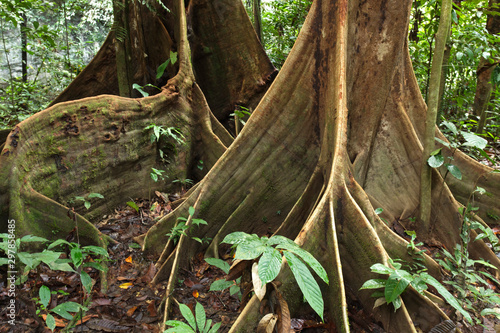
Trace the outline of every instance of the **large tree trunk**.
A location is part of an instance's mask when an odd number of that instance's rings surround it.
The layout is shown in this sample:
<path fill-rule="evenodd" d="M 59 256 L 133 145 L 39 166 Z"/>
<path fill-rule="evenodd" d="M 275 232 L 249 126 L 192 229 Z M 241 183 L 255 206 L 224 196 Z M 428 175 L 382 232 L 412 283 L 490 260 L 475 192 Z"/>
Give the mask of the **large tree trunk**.
<path fill-rule="evenodd" d="M 179 153 L 172 155 L 171 174 L 187 176 L 193 161 L 202 159 L 211 169 L 179 207 L 156 224 L 140 240 L 145 251 L 159 256 L 156 280 L 168 279 L 166 315 L 170 307 L 170 292 L 177 281 L 176 274 L 179 267 L 187 264 L 197 251 L 206 250 L 207 255 L 217 256 L 219 243 L 228 232 L 243 231 L 263 235 L 277 233 L 291 238 L 317 258 L 327 270 L 331 285 L 322 285 L 326 308 L 326 320 L 333 323 L 339 332 L 349 332 L 347 301 L 357 301 L 389 332 L 417 332 L 416 327 L 426 332 L 447 317 L 435 304 L 412 289 L 403 295 L 404 305 L 396 313 L 387 304 L 374 309 L 370 291 L 358 291 L 365 280 L 379 277 L 369 271 L 374 263 L 388 264 L 390 258 L 409 260 L 405 241 L 388 227 L 400 222 L 409 230 L 419 229 L 408 219 L 418 215 L 419 171 L 421 162 L 426 108 L 414 77 L 406 41 L 411 0 L 316 0 L 288 59 L 239 136 L 222 155 L 229 140 L 211 115 L 208 106 L 224 110 L 236 100 L 231 94 L 221 106 L 216 106 L 216 82 L 200 79 L 201 90 L 196 83 L 191 66 L 187 37 L 188 32 L 183 1 L 177 0 L 175 29 L 180 72 L 156 95 L 142 100 L 103 96 L 58 104 L 21 123 L 10 135 L 0 155 L 0 198 L 2 222 L 9 216 L 18 220 L 19 233 L 45 234 L 46 224 L 54 223 L 62 236 L 72 222 L 63 216 L 66 208 L 51 200 L 64 201 L 83 192 L 102 192 L 110 208 L 124 197 L 147 195 L 149 168 L 158 164 L 156 147 L 151 147 L 141 129 L 153 119 L 158 124 L 180 127 L 189 146 L 176 146 Z M 437 171 L 433 172 L 432 234 L 426 241 L 451 249 L 458 242 L 461 222 L 453 192 L 464 203 L 477 183 L 495 196 L 476 199 L 482 211 L 499 213 L 500 176 L 460 153 L 455 153 L 455 162 L 466 176 L 462 182 L 445 184 Z M 187 216 L 189 206 L 195 206 L 196 216 L 208 220 L 208 225 L 195 229 L 189 236 L 210 237 L 214 240 L 207 249 L 189 237 L 181 236 L 175 248 L 166 235 L 180 216 Z M 199 4 L 200 18 L 223 18 L 232 13 L 239 13 L 241 0 L 204 1 L 191 0 L 189 10 L 193 33 L 200 36 L 192 6 Z M 197 57 L 192 56 L 197 79 L 206 70 L 216 72 L 222 83 L 220 89 L 232 93 L 226 84 L 250 77 L 250 86 L 263 88 L 266 76 L 259 76 L 252 66 L 239 75 L 221 74 L 215 66 L 196 67 Z M 231 331 L 254 332 L 260 315 L 257 298 L 252 298 Z M 301 311 L 302 298 L 287 270 L 278 279 L 283 283 L 280 289 L 294 314 Z M 235 31 L 219 38 L 235 39 L 252 28 L 247 19 L 243 24 L 248 28 L 237 28 L 236 20 L 225 19 L 217 23 L 223 29 Z M 470 252 L 500 267 L 500 261 L 481 240 L 471 244 Z M 213 61 L 229 52 L 226 59 L 254 59 L 254 54 L 240 54 L 226 46 L 219 51 L 215 46 L 207 55 Z M 439 278 L 439 267 L 431 258 L 425 257 L 429 272 Z M 104 204 L 96 203 L 85 217 L 102 212 Z M 374 213 L 376 207 L 383 207 L 388 226 Z M 253 48 L 241 40 L 237 50 L 252 52 Z M 223 71 L 242 70 L 221 61 Z M 81 180 L 85 172 L 88 176 L 85 185 Z M 85 228 L 94 232 L 89 222 Z"/>

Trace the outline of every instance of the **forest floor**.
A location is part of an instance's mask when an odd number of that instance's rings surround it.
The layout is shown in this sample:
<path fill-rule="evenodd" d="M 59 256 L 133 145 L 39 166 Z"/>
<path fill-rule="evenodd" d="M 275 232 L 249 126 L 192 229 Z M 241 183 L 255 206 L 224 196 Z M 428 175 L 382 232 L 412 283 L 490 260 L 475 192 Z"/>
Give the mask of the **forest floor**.
<path fill-rule="evenodd" d="M 37 270 L 31 271 L 27 281 L 17 288 L 15 327 L 7 323 L 6 308 L 7 292 L 5 284 L 7 273 L 5 266 L 0 268 L 0 292 L 1 318 L 0 332 L 51 332 L 46 326 L 44 320 L 47 312 L 43 310 L 38 312 L 35 300 L 42 285 L 48 286 L 53 293 L 49 308 L 68 301 L 84 304 L 86 299 L 88 310 L 70 331 L 75 332 L 160 332 L 160 324 L 163 318 L 164 295 L 167 283 L 150 284 L 156 271 L 154 258 L 143 255 L 139 245 L 134 242 L 134 237 L 144 234 L 155 222 L 172 210 L 179 195 L 171 196 L 158 192 L 152 201 L 139 199 L 135 200 L 138 210 L 126 205 L 116 208 L 112 214 L 103 217 L 97 226 L 102 232 L 118 242 L 108 248 L 109 255 L 107 279 L 108 287 L 106 292 L 101 292 L 99 272 L 91 268 L 84 268 L 96 282 L 90 297 L 85 297 L 77 273 L 53 271 L 43 263 L 39 265 Z M 174 299 L 194 310 L 197 301 L 203 306 L 208 320 L 222 323 L 219 332 L 228 332 L 242 309 L 241 293 L 248 294 L 249 290 L 230 295 L 229 289 L 221 291 L 209 291 L 211 284 L 216 280 L 225 278 L 225 273 L 217 267 L 209 265 L 203 258 L 203 253 L 199 253 L 192 261 L 190 269 L 180 269 L 178 284 L 173 294 Z M 385 332 L 373 319 L 366 315 L 355 300 L 349 303 L 349 314 L 353 332 Z M 304 314 L 303 318 L 292 318 L 292 332 L 335 332 L 334 328 L 322 324 L 314 314 Z M 462 332 L 487 333 L 500 333 L 500 321 L 486 316 L 483 321 L 484 326 L 462 327 Z M 56 332 L 61 332 L 68 324 L 68 320 L 56 316 Z M 169 319 L 183 320 L 178 306 L 174 306 L 174 312 L 170 314 Z M 394 222 L 394 231 L 404 237 L 409 238 Z M 437 252 L 437 248 L 424 248 L 431 255 Z M 443 309 L 449 316 L 454 317 L 451 308 Z M 227 254 L 223 259 L 231 265 L 232 258 Z M 68 236 L 67 241 L 75 241 L 73 234 Z M 492 286 L 496 293 L 498 286 Z M 247 297 L 243 297 L 244 304 Z"/>

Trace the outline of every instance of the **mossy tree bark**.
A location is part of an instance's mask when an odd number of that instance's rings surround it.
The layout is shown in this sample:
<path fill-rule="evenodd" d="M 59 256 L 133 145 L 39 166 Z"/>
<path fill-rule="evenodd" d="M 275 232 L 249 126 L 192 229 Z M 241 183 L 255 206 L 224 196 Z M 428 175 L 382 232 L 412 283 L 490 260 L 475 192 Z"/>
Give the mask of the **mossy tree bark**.
<path fill-rule="evenodd" d="M 179 56 L 179 71 L 157 95 L 142 100 L 103 96 L 58 104 L 21 123 L 9 136 L 0 156 L 0 198 L 2 221 L 10 216 L 23 222 L 20 232 L 43 234 L 51 220 L 61 229 L 60 236 L 67 230 L 66 208 L 52 200 L 62 201 L 87 192 L 102 192 L 111 207 L 125 197 L 147 195 L 149 167 L 157 165 L 157 147 L 151 147 L 141 129 L 153 118 L 157 123 L 181 127 L 189 147 L 178 146 L 171 174 L 188 173 L 195 160 L 202 159 L 211 169 L 179 207 L 152 227 L 140 240 L 145 251 L 158 256 L 156 281 L 169 279 L 169 291 L 177 281 L 176 274 L 179 267 L 187 265 L 197 251 L 204 250 L 210 256 L 218 256 L 220 240 L 234 230 L 266 235 L 277 233 L 291 238 L 317 258 L 327 270 L 331 285 L 321 285 L 326 306 L 325 318 L 341 332 L 349 332 L 347 302 L 356 301 L 390 332 L 408 332 L 427 331 L 447 317 L 435 304 L 413 290 L 404 293 L 402 308 L 396 312 L 389 306 L 374 307 L 371 291 L 358 291 L 367 279 L 380 277 L 370 272 L 370 266 L 376 263 L 388 264 L 390 258 L 409 260 L 405 241 L 390 229 L 397 223 L 411 230 L 419 229 L 409 218 L 418 216 L 420 173 L 426 111 L 411 65 L 407 45 L 407 33 L 411 0 L 316 0 L 288 59 L 242 131 L 228 149 L 221 126 L 210 114 L 209 106 L 215 108 L 216 88 L 201 79 L 203 67 L 196 67 L 197 57 L 190 58 L 187 41 L 189 21 L 194 34 L 200 36 L 191 6 L 199 2 L 200 19 L 214 17 L 227 34 L 220 38 L 239 39 L 238 50 L 252 52 L 252 47 L 239 34 L 252 28 L 246 17 L 245 28 L 235 28 L 235 20 L 225 19 L 226 15 L 239 12 L 240 0 L 190 1 L 187 19 L 182 0 L 176 0 L 175 39 Z M 444 183 L 438 171 L 432 172 L 433 192 L 431 230 L 425 241 L 451 249 L 458 242 L 461 222 L 458 210 L 461 202 L 466 202 L 477 184 L 494 195 L 476 198 L 481 211 L 499 212 L 500 176 L 459 152 L 455 156 L 455 163 L 464 173 L 464 181 Z M 193 229 L 189 236 L 213 238 L 207 249 L 189 237 L 182 236 L 174 248 L 166 236 L 180 216 L 187 216 L 190 205 L 195 207 L 195 217 L 207 220 L 209 225 Z M 293 314 L 303 311 L 302 298 L 290 274 L 285 269 L 279 277 L 282 292 Z M 227 82 L 235 83 L 249 76 L 251 88 L 267 80 L 253 66 L 241 75 L 223 74 L 218 70 L 242 70 L 221 60 L 224 66 L 208 68 Z M 259 318 L 257 299 L 252 299 L 231 331 L 254 332 Z M 500 261 L 481 240 L 471 244 L 470 253 L 500 267 Z M 225 60 L 240 54 L 228 48 L 214 48 L 205 54 L 214 63 L 219 56 L 230 53 Z M 429 272 L 439 278 L 439 267 L 431 258 L 425 257 Z M 104 204 L 96 202 L 88 214 L 102 213 Z M 373 210 L 382 206 L 387 226 Z M 242 54 L 240 59 L 254 59 L 255 54 Z M 223 105 L 229 105 L 235 100 L 232 94 Z M 84 172 L 91 175 L 83 185 L 82 178 Z M 216 36 L 219 29 L 206 32 Z M 88 230 L 95 231 L 90 223 L 86 223 Z M 199 76 L 201 90 L 196 83 Z"/>

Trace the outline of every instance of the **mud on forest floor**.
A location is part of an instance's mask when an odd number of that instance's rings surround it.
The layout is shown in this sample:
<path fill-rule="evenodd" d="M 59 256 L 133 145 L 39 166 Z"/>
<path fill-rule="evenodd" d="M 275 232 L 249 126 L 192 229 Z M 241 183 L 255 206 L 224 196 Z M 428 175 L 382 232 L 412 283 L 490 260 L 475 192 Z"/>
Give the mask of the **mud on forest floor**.
<path fill-rule="evenodd" d="M 93 289 L 87 311 L 71 332 L 160 332 L 160 325 L 163 319 L 163 303 L 166 281 L 153 286 L 151 282 L 156 272 L 154 263 L 156 259 L 144 255 L 132 238 L 145 233 L 158 219 L 172 211 L 179 196 L 170 196 L 157 192 L 154 200 L 134 200 L 140 211 L 126 205 L 117 207 L 114 213 L 103 217 L 97 226 L 102 232 L 118 242 L 108 248 L 110 259 L 108 263 L 108 290 L 104 294 L 100 289 L 100 280 L 98 270 L 86 268 L 87 272 L 96 282 Z M 38 297 L 38 291 L 42 285 L 48 286 L 52 291 L 61 291 L 52 297 L 49 309 L 68 300 L 82 304 L 83 293 L 76 273 L 52 271 L 43 262 L 37 270 L 30 273 L 27 281 L 16 289 L 16 312 L 15 327 L 7 323 L 7 295 L 6 284 L 7 270 L 5 266 L 0 268 L 0 332 L 51 332 L 46 326 L 42 317 L 38 316 L 34 298 Z M 219 332 L 228 332 L 241 311 L 241 294 L 230 295 L 229 290 L 219 291 L 209 291 L 211 283 L 216 280 L 225 278 L 225 272 L 203 261 L 203 253 L 199 253 L 192 261 L 190 270 L 181 269 L 173 296 L 177 302 L 185 304 L 193 309 L 197 302 L 203 305 L 209 320 L 222 323 Z M 370 316 L 366 315 L 356 300 L 349 303 L 349 314 L 353 332 L 385 332 Z M 292 318 L 292 332 L 335 332 L 334 328 L 321 324 L 314 314 L 304 314 L 304 318 Z M 463 332 L 492 333 L 500 332 L 500 322 L 485 317 L 484 327 L 476 326 Z M 60 332 L 69 322 L 56 315 L 56 332 Z M 174 305 L 174 310 L 169 319 L 183 320 L 178 307 Z M 69 234 L 67 240 L 73 243 L 75 235 Z M 426 248 L 431 254 L 437 250 L 432 248 Z M 228 255 L 225 259 L 230 264 L 232 260 Z M 400 230 L 394 230 L 403 236 L 407 236 Z M 451 315 L 451 309 L 444 309 Z"/>

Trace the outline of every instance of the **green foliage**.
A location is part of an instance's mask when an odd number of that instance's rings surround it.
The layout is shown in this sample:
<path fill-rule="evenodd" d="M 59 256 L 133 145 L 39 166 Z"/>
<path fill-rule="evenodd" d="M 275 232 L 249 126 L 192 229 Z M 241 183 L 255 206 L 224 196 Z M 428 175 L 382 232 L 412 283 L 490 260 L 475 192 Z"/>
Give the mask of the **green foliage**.
<path fill-rule="evenodd" d="M 234 258 L 244 260 L 253 260 L 259 258 L 258 263 L 258 275 L 253 277 L 261 280 L 256 282 L 263 286 L 274 280 L 281 270 L 282 258 L 283 253 L 302 293 L 313 309 L 323 319 L 324 304 L 319 286 L 307 267 L 304 262 L 326 283 L 328 283 L 328 277 L 322 265 L 308 252 L 299 247 L 296 243 L 285 237 L 277 235 L 270 237 L 259 237 L 254 234 L 249 234 L 242 232 L 235 232 L 226 236 L 222 243 L 232 244 L 236 248 Z"/>
<path fill-rule="evenodd" d="M 150 94 L 143 89 L 146 87 L 150 87 L 155 88 L 159 91 L 161 91 L 162 90 L 158 87 L 152 84 L 146 84 L 142 86 L 136 83 L 135 82 L 132 86 L 132 88 L 138 90 L 141 94 L 144 97 L 148 97 Z"/>
<path fill-rule="evenodd" d="M 170 233 L 165 234 L 176 244 L 182 234 L 183 235 L 188 236 L 186 232 L 190 229 L 191 226 L 207 225 L 208 224 L 204 219 L 193 218 L 195 211 L 194 207 L 190 206 L 189 209 L 189 218 L 179 217 L 176 219 L 181 222 L 179 222 L 171 229 Z M 191 237 L 193 239 L 202 244 L 210 240 L 206 238 Z M 191 219 L 191 224 L 187 225 L 188 219 Z"/>
<path fill-rule="evenodd" d="M 476 316 L 481 316 L 485 313 L 493 314 L 500 318 L 500 314 L 494 311 L 490 308 L 500 303 L 500 294 L 495 293 L 489 286 L 487 279 L 500 285 L 500 283 L 494 276 L 485 270 L 485 268 L 496 270 L 495 266 L 483 260 L 474 260 L 470 258 L 468 247 L 471 241 L 470 237 L 472 229 L 480 231 L 474 241 L 481 239 L 489 241 L 493 249 L 496 251 L 500 250 L 500 243 L 497 237 L 490 228 L 483 225 L 473 220 L 471 214 L 478 209 L 469 204 L 466 208 L 461 208 L 460 212 L 463 217 L 463 224 L 460 236 L 461 240 L 461 244 L 456 244 L 453 254 L 443 248 L 443 259 L 437 259 L 440 265 L 451 274 L 452 279 L 445 282 L 453 287 L 459 294 L 459 303 L 470 311 L 476 313 Z M 476 192 L 486 194 L 484 189 L 478 188 Z"/>
<path fill-rule="evenodd" d="M 152 170 L 152 172 L 150 174 L 151 179 L 156 182 L 160 179 L 163 180 L 165 179 L 163 175 L 163 172 L 164 174 L 165 170 L 160 170 L 155 168 L 151 168 Z"/>
<path fill-rule="evenodd" d="M 241 279 L 241 277 L 233 281 L 228 281 L 224 279 L 220 279 L 213 282 L 210 287 L 210 291 L 221 291 L 229 288 L 230 295 L 237 294 L 240 290 L 239 286 Z M 205 258 L 205 261 L 211 265 L 221 269 L 224 273 L 228 274 L 230 269 L 229 264 L 225 261 L 220 259 L 214 258 Z"/>
<path fill-rule="evenodd" d="M 371 266 L 371 271 L 378 274 L 389 275 L 387 279 L 371 279 L 365 282 L 360 289 L 378 289 L 383 288 L 383 292 L 376 291 L 372 296 L 377 298 L 376 306 L 378 306 L 384 303 L 389 304 L 393 304 L 395 311 L 401 307 L 402 303 L 401 295 L 410 285 L 417 291 L 423 294 L 428 285 L 432 285 L 445 300 L 465 317 L 469 322 L 473 322 L 469 313 L 461 307 L 459 303 L 453 295 L 438 281 L 426 272 L 422 272 L 413 274 L 405 270 L 401 269 L 401 264 L 390 260 L 389 262 L 392 267 L 389 267 L 382 264 L 375 264 Z"/>
<path fill-rule="evenodd" d="M 137 205 L 134 201 L 128 201 L 126 204 L 130 207 L 134 209 L 138 214 L 139 211 L 139 207 Z"/>
<path fill-rule="evenodd" d="M 76 195 L 75 200 L 84 202 L 84 207 L 88 210 L 91 206 L 91 204 L 89 200 L 88 199 L 96 198 L 103 199 L 105 197 L 98 193 L 91 193 L 86 196 L 82 197 L 83 196 L 77 196 Z"/>
<path fill-rule="evenodd" d="M 65 88 L 93 57 L 106 37 L 110 10 L 105 15 L 105 4 L 92 0 L 66 0 L 62 2 L 54 2 L 38 0 L 1 0 L 0 5 L 0 50 L 2 54 L 0 68 L 4 74 L 0 80 L 0 128 L 10 128 L 34 113 L 44 108 Z M 26 77 L 22 77 L 20 56 L 22 51 L 27 54 Z M 21 43 L 24 35 L 27 44 Z"/>
<path fill-rule="evenodd" d="M 188 324 L 177 320 L 170 320 L 166 321 L 166 326 L 173 326 L 163 332 L 166 333 L 175 332 L 178 333 L 194 333 L 198 332 L 203 333 L 214 333 L 218 331 L 222 323 L 217 323 L 212 326 L 212 320 L 210 319 L 207 320 L 205 311 L 203 307 L 200 303 L 196 302 L 195 310 L 195 314 L 193 314 L 189 307 L 183 304 L 178 304 L 182 315 Z"/>
<path fill-rule="evenodd" d="M 170 55 L 169 59 L 168 59 L 158 67 L 157 72 L 156 78 L 159 79 L 162 77 L 166 68 L 169 64 L 175 64 L 177 61 L 177 52 L 170 51 Z"/>

